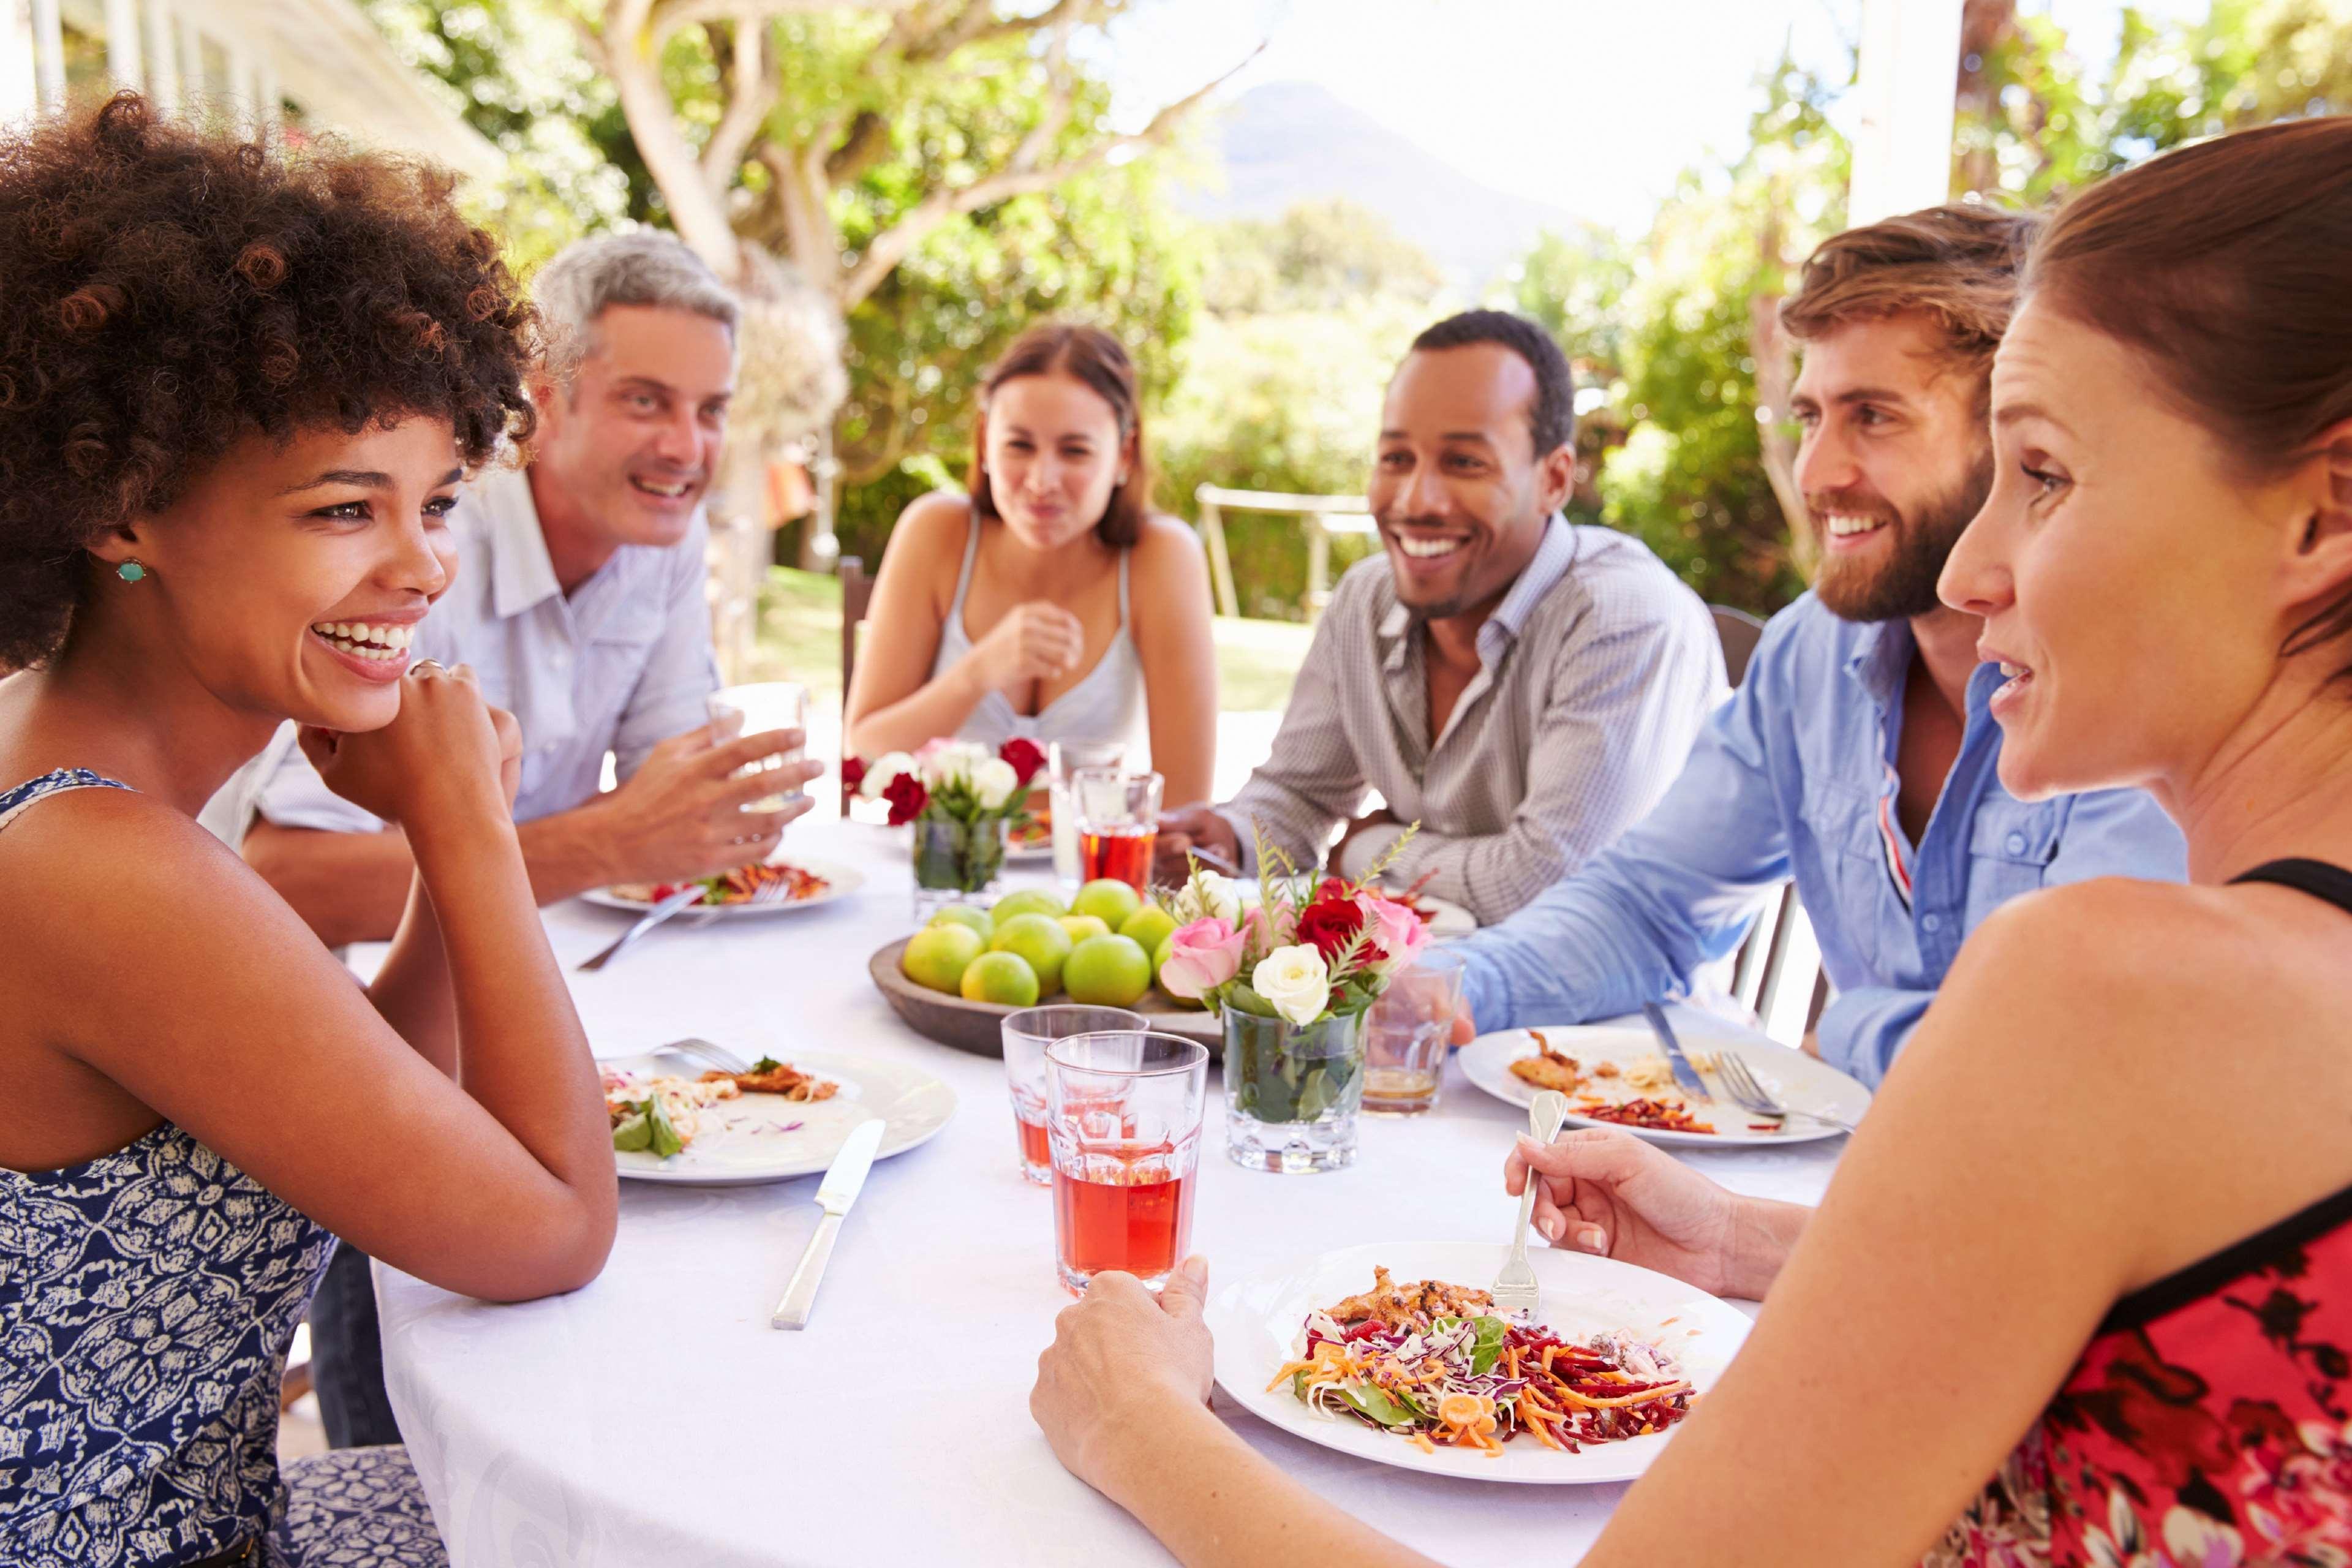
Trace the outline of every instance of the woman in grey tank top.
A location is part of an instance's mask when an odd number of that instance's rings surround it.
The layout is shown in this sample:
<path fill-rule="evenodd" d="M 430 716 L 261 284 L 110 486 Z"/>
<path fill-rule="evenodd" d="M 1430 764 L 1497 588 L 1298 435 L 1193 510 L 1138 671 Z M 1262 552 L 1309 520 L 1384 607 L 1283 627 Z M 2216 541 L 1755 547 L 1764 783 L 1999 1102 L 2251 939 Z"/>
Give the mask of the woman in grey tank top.
<path fill-rule="evenodd" d="M 848 701 L 846 749 L 869 757 L 948 735 L 995 746 L 1016 735 L 1038 741 L 1120 738 L 1163 773 L 1170 805 L 1208 798 L 1213 769 L 1216 702 L 1208 573 L 1191 529 L 1150 509 L 1150 480 L 1132 364 L 1118 342 L 1096 328 L 1047 324 L 1024 332 L 985 378 L 969 494 L 931 494 L 911 504 L 893 529 Z"/>

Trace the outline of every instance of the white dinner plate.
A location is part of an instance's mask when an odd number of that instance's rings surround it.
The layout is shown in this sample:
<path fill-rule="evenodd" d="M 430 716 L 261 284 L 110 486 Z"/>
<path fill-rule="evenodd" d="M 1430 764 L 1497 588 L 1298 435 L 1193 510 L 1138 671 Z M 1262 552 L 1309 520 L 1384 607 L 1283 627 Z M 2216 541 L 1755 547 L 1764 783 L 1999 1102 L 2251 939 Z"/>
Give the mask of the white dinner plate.
<path fill-rule="evenodd" d="M 709 905 L 698 903 L 680 911 L 679 919 L 702 916 L 728 919 L 769 915 L 818 907 L 851 895 L 865 884 L 865 874 L 858 868 L 828 860 L 793 855 L 778 857 L 778 863 L 790 864 L 824 879 L 829 886 L 806 899 Z M 655 900 L 638 895 L 640 889 L 615 888 L 593 889 L 581 895 L 584 901 L 601 907 L 642 914 L 652 907 Z"/>
<path fill-rule="evenodd" d="M 1629 1480 L 1643 1473 L 1672 1436 L 1672 1431 L 1559 1453 L 1528 1437 L 1511 1441 L 1498 1457 L 1446 1447 L 1427 1454 L 1402 1436 L 1309 1409 L 1283 1384 L 1266 1388 L 1281 1367 L 1296 1358 L 1307 1313 L 1372 1288 L 1375 1266 L 1385 1266 L 1399 1283 L 1428 1279 L 1486 1289 L 1509 1255 L 1503 1245 L 1465 1241 L 1369 1245 L 1331 1252 L 1292 1268 L 1276 1270 L 1216 1290 L 1205 1316 L 1213 1334 L 1215 1379 L 1238 1404 L 1272 1425 L 1335 1450 L 1385 1464 L 1463 1479 L 1540 1484 L 1584 1484 Z M 1714 1385 L 1750 1329 L 1748 1318 L 1734 1307 L 1669 1277 L 1611 1259 L 1538 1247 L 1528 1254 L 1544 1293 L 1538 1321 L 1566 1340 L 1619 1329 L 1655 1344 L 1672 1358 L 1701 1395 Z"/>
<path fill-rule="evenodd" d="M 1857 1122 L 1870 1106 L 1870 1091 L 1857 1080 L 1816 1058 L 1759 1036 L 1731 1034 L 1729 1024 L 1706 1029 L 1678 1024 L 1678 1036 L 1687 1054 L 1696 1058 L 1726 1050 L 1737 1052 L 1763 1089 L 1786 1107 L 1821 1111 Z M 1694 1118 L 1718 1128 L 1711 1134 L 1630 1127 L 1624 1130 L 1658 1143 L 1698 1148 L 1809 1142 L 1841 1135 L 1837 1129 L 1802 1117 L 1790 1117 L 1778 1132 L 1751 1131 L 1759 1121 L 1734 1105 L 1718 1079 L 1702 1071 L 1715 1097 L 1711 1103 L 1689 1102 Z M 1510 1071 L 1511 1061 L 1540 1054 L 1532 1030 L 1514 1029 L 1483 1035 L 1458 1052 L 1463 1072 L 1475 1087 L 1517 1107 L 1530 1107 L 1538 1089 Z M 1541 1026 L 1540 1032 L 1552 1049 L 1578 1059 L 1588 1069 L 1600 1061 L 1664 1063 L 1657 1043 L 1644 1023 L 1615 1021 L 1597 1025 Z M 1639 1093 L 1597 1079 L 1604 1098 L 1637 1098 Z M 1621 1126 L 1571 1111 L 1567 1121 L 1579 1126 Z"/>
<path fill-rule="evenodd" d="M 793 1052 L 782 1058 L 797 1068 L 840 1085 L 829 1100 L 803 1102 L 766 1094 L 750 1094 L 701 1110 L 701 1130 L 688 1149 L 666 1159 L 646 1152 L 615 1152 L 621 1177 L 656 1183 L 712 1185 L 769 1183 L 824 1172 L 850 1131 L 867 1119 L 880 1115 L 887 1126 L 877 1158 L 887 1158 L 925 1143 L 944 1127 L 956 1110 L 956 1096 L 946 1083 L 921 1071 L 887 1061 L 814 1052 Z M 696 1078 L 709 1064 L 684 1056 L 658 1052 L 598 1059 L 599 1068 Z"/>

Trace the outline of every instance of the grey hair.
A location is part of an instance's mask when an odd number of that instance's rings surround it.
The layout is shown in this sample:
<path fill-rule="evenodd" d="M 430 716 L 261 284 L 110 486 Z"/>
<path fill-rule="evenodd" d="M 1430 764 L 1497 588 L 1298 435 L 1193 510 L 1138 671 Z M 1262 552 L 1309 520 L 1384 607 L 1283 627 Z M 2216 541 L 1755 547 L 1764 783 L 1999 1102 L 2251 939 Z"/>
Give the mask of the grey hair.
<path fill-rule="evenodd" d="M 533 281 L 533 296 L 548 338 L 548 372 L 557 385 L 568 384 L 583 359 L 595 349 L 595 322 L 607 308 L 625 305 L 662 307 L 698 314 L 724 324 L 732 341 L 740 339 L 740 305 L 736 296 L 698 256 L 675 237 L 648 228 L 576 240 L 547 263 Z"/>

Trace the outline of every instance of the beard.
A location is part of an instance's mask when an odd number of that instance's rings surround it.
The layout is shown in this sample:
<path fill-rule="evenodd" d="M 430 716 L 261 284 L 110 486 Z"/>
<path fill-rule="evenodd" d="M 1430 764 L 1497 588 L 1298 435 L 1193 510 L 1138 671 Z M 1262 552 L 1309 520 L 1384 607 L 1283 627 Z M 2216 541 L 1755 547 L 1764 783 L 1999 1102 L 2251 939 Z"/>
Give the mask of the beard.
<path fill-rule="evenodd" d="M 1907 514 L 1872 492 L 1847 490 L 1807 498 L 1807 506 L 1816 521 L 1832 513 L 1886 517 L 1894 535 L 1886 560 L 1875 568 L 1827 556 L 1813 588 L 1820 602 L 1840 618 L 1853 622 L 1883 622 L 1925 616 L 1940 607 L 1937 584 L 1951 551 L 1989 495 L 1995 471 L 1991 453 L 1980 453 L 1966 476 L 1950 489 L 1920 503 Z"/>

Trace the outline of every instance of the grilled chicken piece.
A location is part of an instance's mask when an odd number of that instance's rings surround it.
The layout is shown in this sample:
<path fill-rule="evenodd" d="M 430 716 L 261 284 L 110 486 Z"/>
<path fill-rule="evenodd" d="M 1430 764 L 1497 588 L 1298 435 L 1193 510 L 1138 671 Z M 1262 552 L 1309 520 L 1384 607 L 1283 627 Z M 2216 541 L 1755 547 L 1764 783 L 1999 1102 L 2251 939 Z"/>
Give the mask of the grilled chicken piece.
<path fill-rule="evenodd" d="M 830 1081 L 818 1079 L 784 1063 L 763 1058 L 747 1073 L 732 1074 L 718 1070 L 706 1071 L 700 1078 L 703 1082 L 731 1081 L 741 1092 L 774 1094 L 801 1102 L 827 1100 L 836 1093 L 839 1086 Z"/>
<path fill-rule="evenodd" d="M 1420 1330 L 1438 1317 L 1476 1317 L 1492 1310 L 1492 1296 L 1486 1291 L 1430 1279 L 1397 1286 L 1385 1267 L 1375 1266 L 1375 1286 L 1370 1291 L 1346 1299 L 1329 1310 L 1328 1315 L 1336 1321 L 1345 1325 L 1376 1320 L 1391 1328 Z"/>
<path fill-rule="evenodd" d="M 1576 1058 L 1552 1048 L 1539 1031 L 1530 1032 L 1541 1055 L 1519 1058 L 1509 1063 L 1512 1073 L 1538 1089 L 1570 1093 L 1576 1091 L 1584 1079 L 1580 1064 Z"/>

